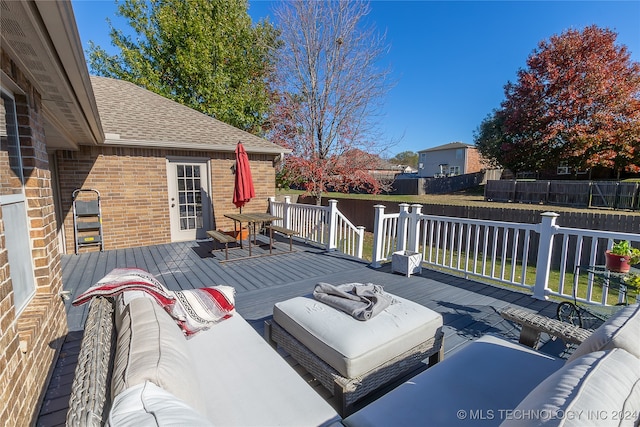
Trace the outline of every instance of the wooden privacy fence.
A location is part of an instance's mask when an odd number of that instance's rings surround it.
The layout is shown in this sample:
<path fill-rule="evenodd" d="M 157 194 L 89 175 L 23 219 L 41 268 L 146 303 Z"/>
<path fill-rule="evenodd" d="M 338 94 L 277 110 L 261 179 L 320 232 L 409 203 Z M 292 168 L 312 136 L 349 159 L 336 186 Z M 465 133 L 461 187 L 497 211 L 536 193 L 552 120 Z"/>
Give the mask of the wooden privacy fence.
<path fill-rule="evenodd" d="M 430 204 L 422 204 L 422 214 L 462 218 L 504 221 L 535 224 L 540 221 L 540 210 L 524 206 L 511 208 L 488 206 L 473 206 Z M 640 233 L 640 215 L 626 212 L 600 211 L 589 211 L 587 212 L 563 212 L 557 221 L 561 226 L 597 230 Z M 375 222 L 375 210 L 374 206 L 382 202 L 374 200 L 350 199 L 340 199 L 340 210 L 352 223 L 363 225 L 367 231 L 373 231 Z M 400 202 L 385 201 L 381 203 L 387 207 L 388 211 L 399 211 Z M 299 197 L 298 201 L 307 204 L 315 204 L 315 200 L 310 197 Z M 328 206 L 328 199 L 322 198 L 322 204 Z"/>
<path fill-rule="evenodd" d="M 594 207 L 633 210 L 640 210 L 640 183 L 634 182 L 600 181 L 588 181 L 534 180 L 530 181 L 514 180 L 489 180 L 485 187 L 485 200 L 489 201 L 546 204 L 576 207 Z"/>

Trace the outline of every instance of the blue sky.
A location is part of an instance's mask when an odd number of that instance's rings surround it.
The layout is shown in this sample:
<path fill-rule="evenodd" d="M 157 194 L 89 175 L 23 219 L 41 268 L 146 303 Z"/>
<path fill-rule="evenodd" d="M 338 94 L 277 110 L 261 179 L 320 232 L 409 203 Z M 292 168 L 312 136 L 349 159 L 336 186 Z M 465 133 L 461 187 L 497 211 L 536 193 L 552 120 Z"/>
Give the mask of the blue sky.
<path fill-rule="evenodd" d="M 570 28 L 579 29 L 592 25 L 609 28 L 618 33 L 617 43 L 628 47 L 633 61 L 640 62 L 640 1 L 372 1 L 370 19 L 379 31 L 386 33 L 391 52 L 383 58 L 384 65 L 391 65 L 396 83 L 387 96 L 380 126 L 384 138 L 397 141 L 388 154 L 404 151 L 417 151 L 455 141 L 473 144 L 473 132 L 481 122 L 504 98 L 503 86 L 509 81 L 515 81 L 517 70 L 526 66 L 526 59 L 541 41 Z M 72 0 L 83 48 L 87 49 L 89 40 L 114 53 L 108 34 L 107 16 L 121 29 L 124 24 L 115 16 L 116 6 L 113 0 Z M 255 21 L 270 16 L 274 2 L 249 0 L 249 13 Z"/>

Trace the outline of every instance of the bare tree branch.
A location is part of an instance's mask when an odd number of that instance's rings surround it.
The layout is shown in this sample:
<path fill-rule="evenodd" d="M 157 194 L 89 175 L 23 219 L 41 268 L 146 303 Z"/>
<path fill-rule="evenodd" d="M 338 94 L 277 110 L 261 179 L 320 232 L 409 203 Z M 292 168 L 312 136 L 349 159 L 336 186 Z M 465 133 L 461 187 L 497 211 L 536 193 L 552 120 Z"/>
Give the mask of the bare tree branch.
<path fill-rule="evenodd" d="M 377 121 L 381 111 L 382 102 L 391 85 L 389 79 L 390 69 L 380 69 L 380 60 L 388 50 L 385 40 L 366 19 L 370 11 L 368 2 L 357 1 L 285 1 L 278 6 L 275 13 L 284 46 L 281 50 L 278 66 L 278 91 L 282 96 L 280 101 L 287 105 L 279 110 L 286 113 L 286 119 L 289 123 L 288 130 L 285 134 L 272 134 L 274 142 L 284 144 L 293 150 L 293 156 L 313 165 L 298 160 L 298 165 L 311 186 L 310 192 L 318 196 L 325 190 L 327 185 L 336 174 L 334 167 L 336 158 L 355 149 L 362 149 L 368 152 L 382 151 L 384 144 L 379 135 Z"/>

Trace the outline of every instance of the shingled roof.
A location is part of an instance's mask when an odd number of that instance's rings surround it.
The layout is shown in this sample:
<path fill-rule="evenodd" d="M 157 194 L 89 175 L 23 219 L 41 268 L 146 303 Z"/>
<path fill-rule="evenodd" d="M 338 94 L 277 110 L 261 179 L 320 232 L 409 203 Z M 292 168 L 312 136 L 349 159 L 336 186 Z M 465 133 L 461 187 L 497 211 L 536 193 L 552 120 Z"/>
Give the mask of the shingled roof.
<path fill-rule="evenodd" d="M 475 148 L 475 146 L 473 145 L 467 144 L 460 142 L 454 142 L 450 143 L 431 148 L 418 151 L 418 153 L 430 152 L 437 151 L 453 149 L 464 148 Z"/>
<path fill-rule="evenodd" d="M 126 81 L 103 77 L 91 76 L 91 80 L 105 137 L 105 145 L 117 145 L 216 151 L 234 151 L 238 142 L 242 142 L 246 150 L 253 153 L 279 153 L 291 151 L 246 132 Z"/>

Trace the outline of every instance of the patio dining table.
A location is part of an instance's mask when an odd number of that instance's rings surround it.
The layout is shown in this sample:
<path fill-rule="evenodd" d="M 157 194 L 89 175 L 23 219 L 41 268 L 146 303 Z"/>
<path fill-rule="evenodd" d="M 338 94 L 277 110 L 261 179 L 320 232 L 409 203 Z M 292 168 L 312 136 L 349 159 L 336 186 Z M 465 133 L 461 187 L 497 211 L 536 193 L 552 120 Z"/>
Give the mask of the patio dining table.
<path fill-rule="evenodd" d="M 257 244 L 257 239 L 256 224 L 269 224 L 273 221 L 282 220 L 282 217 L 275 216 L 268 213 L 252 212 L 246 213 L 235 213 L 225 214 L 224 216 L 234 221 L 234 230 L 237 234 L 241 248 L 243 248 L 243 241 L 241 233 L 243 223 L 247 224 L 249 233 L 248 238 L 248 245 L 249 257 L 253 256 L 251 250 L 252 244 L 252 234 L 253 236 L 253 244 Z M 273 245 L 271 234 L 269 239 L 270 252 Z M 237 223 L 240 228 L 235 228 Z"/>

